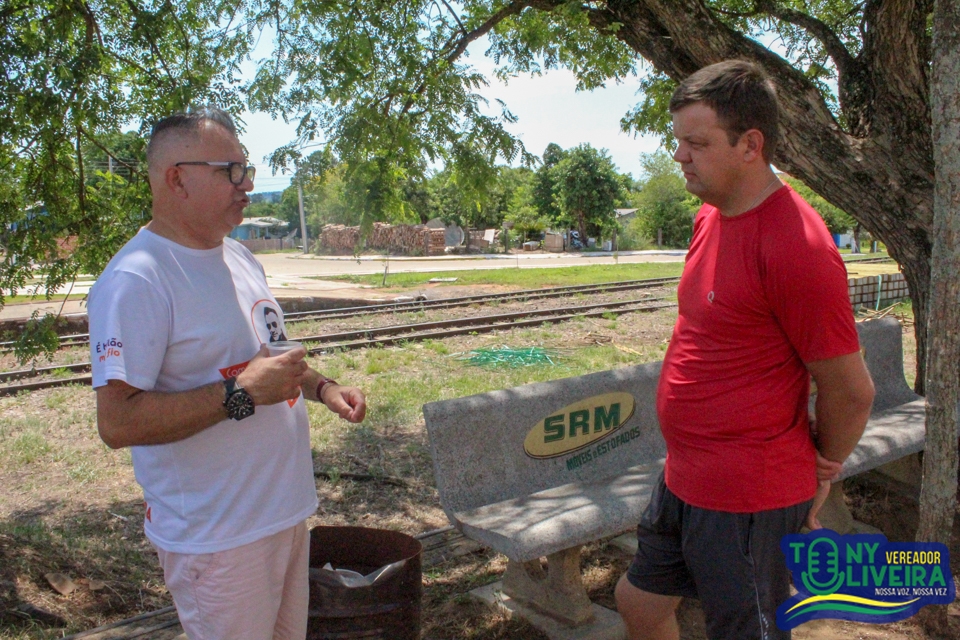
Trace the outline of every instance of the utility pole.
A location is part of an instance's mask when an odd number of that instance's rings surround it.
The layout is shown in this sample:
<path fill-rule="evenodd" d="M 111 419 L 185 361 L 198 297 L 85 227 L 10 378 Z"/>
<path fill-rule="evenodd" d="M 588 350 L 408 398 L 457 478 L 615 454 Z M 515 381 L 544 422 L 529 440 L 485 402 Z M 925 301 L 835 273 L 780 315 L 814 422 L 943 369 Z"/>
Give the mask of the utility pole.
<path fill-rule="evenodd" d="M 303 246 L 303 253 L 308 254 L 308 243 L 307 230 L 305 220 L 303 201 L 303 194 L 302 185 L 299 177 L 297 180 L 299 213 Z"/>

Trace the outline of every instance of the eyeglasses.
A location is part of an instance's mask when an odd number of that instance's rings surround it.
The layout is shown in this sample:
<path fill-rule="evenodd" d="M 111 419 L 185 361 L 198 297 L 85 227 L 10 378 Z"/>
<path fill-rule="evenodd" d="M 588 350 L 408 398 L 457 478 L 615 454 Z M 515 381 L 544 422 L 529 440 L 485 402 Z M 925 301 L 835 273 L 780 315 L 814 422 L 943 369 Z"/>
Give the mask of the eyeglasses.
<path fill-rule="evenodd" d="M 248 165 L 238 162 L 222 162 L 194 161 L 192 162 L 180 162 L 173 165 L 178 167 L 184 165 L 204 165 L 227 168 L 228 175 L 231 183 L 238 186 L 242 184 L 247 177 L 253 182 L 256 172 L 256 167 L 253 165 Z"/>

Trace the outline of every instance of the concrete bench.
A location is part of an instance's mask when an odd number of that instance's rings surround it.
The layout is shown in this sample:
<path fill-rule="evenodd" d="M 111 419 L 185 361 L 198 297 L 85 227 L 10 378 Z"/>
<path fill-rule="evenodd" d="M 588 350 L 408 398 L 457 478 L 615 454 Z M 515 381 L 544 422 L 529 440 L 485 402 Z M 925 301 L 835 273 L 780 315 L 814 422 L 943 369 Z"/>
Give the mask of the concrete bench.
<path fill-rule="evenodd" d="M 441 503 L 450 521 L 465 535 L 504 554 L 509 560 L 501 588 L 507 596 L 574 628 L 612 612 L 591 604 L 580 579 L 579 558 L 581 545 L 628 530 L 638 522 L 665 460 L 665 448 L 655 410 L 655 396 L 661 363 L 652 363 L 428 404 L 423 407 Z M 892 318 L 858 324 L 862 347 L 877 390 L 875 409 L 861 443 L 844 465 L 843 478 L 860 473 L 921 450 L 924 437 L 924 401 L 909 389 L 903 375 L 901 326 Z M 542 571 L 539 558 L 547 556 L 547 572 Z"/>
<path fill-rule="evenodd" d="M 655 394 L 661 364 L 653 363 L 423 405 L 441 503 L 450 521 L 467 536 L 505 554 L 510 561 L 502 582 L 504 594 L 574 627 L 613 612 L 591 605 L 581 581 L 579 567 L 580 546 L 599 538 L 617 534 L 635 525 L 649 500 L 651 488 L 663 466 L 666 451 L 655 412 Z M 542 572 L 538 559 L 547 556 L 547 573 Z"/>

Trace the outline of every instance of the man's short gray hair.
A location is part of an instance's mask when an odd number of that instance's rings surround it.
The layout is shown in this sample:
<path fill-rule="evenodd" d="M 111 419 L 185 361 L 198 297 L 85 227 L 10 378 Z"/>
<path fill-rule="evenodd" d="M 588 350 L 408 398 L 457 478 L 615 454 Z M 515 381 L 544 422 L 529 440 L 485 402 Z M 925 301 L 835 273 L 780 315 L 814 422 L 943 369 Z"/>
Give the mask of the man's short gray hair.
<path fill-rule="evenodd" d="M 205 122 L 210 121 L 219 124 L 232 134 L 237 137 L 237 130 L 230 114 L 215 106 L 210 105 L 199 108 L 191 108 L 184 112 L 171 115 L 164 118 L 155 123 L 152 129 L 146 152 L 148 163 L 155 157 L 161 141 L 169 135 L 175 133 L 197 134 Z"/>

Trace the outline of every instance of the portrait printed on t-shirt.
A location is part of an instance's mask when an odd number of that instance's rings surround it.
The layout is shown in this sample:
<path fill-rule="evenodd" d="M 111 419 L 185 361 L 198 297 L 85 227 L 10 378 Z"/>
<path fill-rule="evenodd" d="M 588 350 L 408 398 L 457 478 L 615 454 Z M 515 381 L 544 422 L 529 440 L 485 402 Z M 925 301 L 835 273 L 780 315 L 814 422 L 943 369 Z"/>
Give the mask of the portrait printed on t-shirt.
<path fill-rule="evenodd" d="M 284 332 L 284 328 L 278 312 L 275 309 L 268 306 L 263 306 L 263 314 L 264 322 L 269 335 L 269 342 L 285 341 L 287 339 Z"/>

